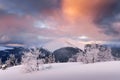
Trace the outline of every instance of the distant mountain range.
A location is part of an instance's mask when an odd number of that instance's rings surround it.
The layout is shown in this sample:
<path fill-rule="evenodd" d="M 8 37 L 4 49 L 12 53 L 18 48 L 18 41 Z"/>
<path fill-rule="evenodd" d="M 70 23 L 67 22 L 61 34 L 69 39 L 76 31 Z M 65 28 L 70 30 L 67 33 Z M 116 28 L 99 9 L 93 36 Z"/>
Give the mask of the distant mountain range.
<path fill-rule="evenodd" d="M 111 47 L 112 52 L 111 50 L 113 56 L 119 58 L 120 58 L 120 45 L 115 43 L 109 43 L 111 42 L 105 43 L 106 42 L 96 41 L 97 42 L 93 41 L 82 41 L 70 39 L 60 38 L 62 39 L 57 39 L 50 42 L 42 46 L 42 49 L 40 46 L 39 49 L 43 51 L 43 53 L 47 54 L 45 53 L 49 52 L 47 53 L 52 53 L 56 50 L 61 49 L 61 48 L 65 50 L 66 49 L 68 48 L 66 47 L 78 48 L 82 50 L 84 53 L 84 48 L 86 44 L 91 44 L 93 43 L 102 45 L 106 45 L 110 47 Z M 0 59 L 1 57 L 4 64 L 5 62 L 9 56 L 10 54 L 14 54 L 17 59 L 18 59 L 18 63 L 22 62 L 21 61 L 21 56 L 23 55 L 23 51 L 27 51 L 28 49 L 28 48 L 11 46 L 10 48 L 10 46 L 8 47 L 1 46 L 0 49 Z"/>

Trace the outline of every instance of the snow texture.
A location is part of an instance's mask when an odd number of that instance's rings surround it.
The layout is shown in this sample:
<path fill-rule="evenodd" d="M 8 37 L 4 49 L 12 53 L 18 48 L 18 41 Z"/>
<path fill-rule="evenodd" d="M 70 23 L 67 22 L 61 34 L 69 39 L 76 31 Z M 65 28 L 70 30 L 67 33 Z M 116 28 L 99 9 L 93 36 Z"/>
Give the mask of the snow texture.
<path fill-rule="evenodd" d="M 106 62 L 90 64 L 83 64 L 79 62 L 77 63 L 59 63 L 51 64 L 52 67 L 50 68 L 48 68 L 50 64 L 48 65 L 49 64 L 43 65 L 45 66 L 43 67 L 48 69 L 41 70 L 37 72 L 27 73 L 23 73 L 22 68 L 24 66 L 17 66 L 9 68 L 5 70 L 0 70 L 0 80 L 120 80 L 120 75 L 119 77 L 120 71 L 120 62 L 118 61 L 114 61 L 112 62 Z"/>

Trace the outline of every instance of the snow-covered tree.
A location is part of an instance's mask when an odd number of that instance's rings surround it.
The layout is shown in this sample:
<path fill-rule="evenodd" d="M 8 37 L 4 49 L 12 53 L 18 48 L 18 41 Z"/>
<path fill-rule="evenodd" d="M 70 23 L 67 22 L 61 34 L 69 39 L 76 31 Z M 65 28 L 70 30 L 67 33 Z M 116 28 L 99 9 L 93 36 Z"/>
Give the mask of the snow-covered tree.
<path fill-rule="evenodd" d="M 99 49 L 98 49 L 96 44 L 92 44 L 89 46 L 87 46 L 85 52 L 86 50 L 85 59 L 85 63 L 92 63 L 96 62 L 98 51 L 99 53 Z"/>
<path fill-rule="evenodd" d="M 10 55 L 8 59 L 7 59 L 5 63 L 7 66 L 8 67 L 14 66 L 15 64 L 16 58 L 15 60 L 15 55 L 11 54 Z"/>
<path fill-rule="evenodd" d="M 97 55 L 97 62 L 106 61 L 112 61 L 113 59 L 113 57 L 111 53 L 111 48 L 105 47 L 107 48 L 100 48 L 100 50 L 98 54 Z"/>
<path fill-rule="evenodd" d="M 86 45 L 85 50 L 85 61 L 84 59 L 85 63 L 91 63 L 105 61 L 109 61 L 113 60 L 113 58 L 111 52 L 111 48 L 110 48 L 106 46 L 95 44 L 88 44 L 90 45 Z"/>
<path fill-rule="evenodd" d="M 35 50 L 31 50 L 28 52 L 24 52 L 24 54 L 22 58 L 22 63 L 24 67 L 25 72 L 29 72 L 38 71 L 39 70 L 39 66 L 43 64 L 44 64 L 44 63 L 43 59 L 39 59 L 39 54 L 40 56 L 41 52 L 40 53 L 38 49 L 33 49 Z"/>
<path fill-rule="evenodd" d="M 30 72 L 34 71 L 38 69 L 37 63 L 37 59 L 35 55 L 30 52 L 26 53 L 24 53 L 24 56 L 22 58 L 22 63 L 24 66 L 25 73 L 26 72 Z"/>
<path fill-rule="evenodd" d="M 15 60 L 15 55 L 14 54 L 10 54 L 10 58 L 9 59 L 12 67 L 13 66 L 15 65 L 16 58 Z"/>

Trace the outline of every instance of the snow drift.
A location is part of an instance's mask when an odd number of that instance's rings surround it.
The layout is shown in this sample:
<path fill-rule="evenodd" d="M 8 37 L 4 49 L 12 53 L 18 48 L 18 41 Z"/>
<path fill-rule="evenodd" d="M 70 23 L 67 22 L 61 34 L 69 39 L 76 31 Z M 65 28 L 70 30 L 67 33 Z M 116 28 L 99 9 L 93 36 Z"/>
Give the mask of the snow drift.
<path fill-rule="evenodd" d="M 29 73 L 23 73 L 22 71 L 22 67 L 24 66 L 18 66 L 10 68 L 9 68 L 6 70 L 0 70 L 0 80 L 120 80 L 120 75 L 119 77 L 120 71 L 119 66 L 120 68 L 120 62 L 118 61 L 114 61 L 112 62 L 107 62 L 99 63 L 89 64 L 73 63 L 59 63 L 51 64 L 52 68 L 43 70 L 37 72 Z M 43 65 L 46 66 L 48 65 Z"/>

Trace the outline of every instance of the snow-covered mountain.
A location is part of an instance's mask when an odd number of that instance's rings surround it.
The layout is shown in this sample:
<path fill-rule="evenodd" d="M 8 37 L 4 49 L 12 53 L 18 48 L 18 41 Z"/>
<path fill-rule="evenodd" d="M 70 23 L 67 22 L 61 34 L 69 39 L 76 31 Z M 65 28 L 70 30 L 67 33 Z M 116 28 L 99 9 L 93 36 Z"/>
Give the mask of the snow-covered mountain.
<path fill-rule="evenodd" d="M 120 75 L 119 77 L 120 72 L 119 65 L 120 67 L 120 62 L 118 61 L 113 62 L 115 61 L 111 62 L 106 62 L 100 63 L 88 64 L 84 64 L 77 62 L 79 63 L 59 63 L 51 64 L 52 67 L 49 69 L 42 70 L 37 72 L 27 73 L 23 73 L 22 70 L 23 66 L 18 66 L 9 68 L 5 70 L 0 70 L 0 80 L 120 80 Z M 44 66 L 46 66 L 45 64 Z"/>
<path fill-rule="evenodd" d="M 75 40 L 66 38 L 59 38 L 61 39 L 56 39 L 44 45 L 43 47 L 51 51 L 53 51 L 60 48 L 65 47 L 77 47 L 83 50 L 84 50 L 85 43 L 84 43 L 80 41 Z"/>
<path fill-rule="evenodd" d="M 83 41 L 75 39 L 65 38 L 58 38 L 60 39 L 55 39 L 52 41 L 44 45 L 43 47 L 51 51 L 53 51 L 60 48 L 65 47 L 76 47 L 81 49 L 84 50 L 85 45 L 88 44 L 96 44 L 94 43 L 99 44 L 105 44 L 105 42 L 99 41 Z"/>

